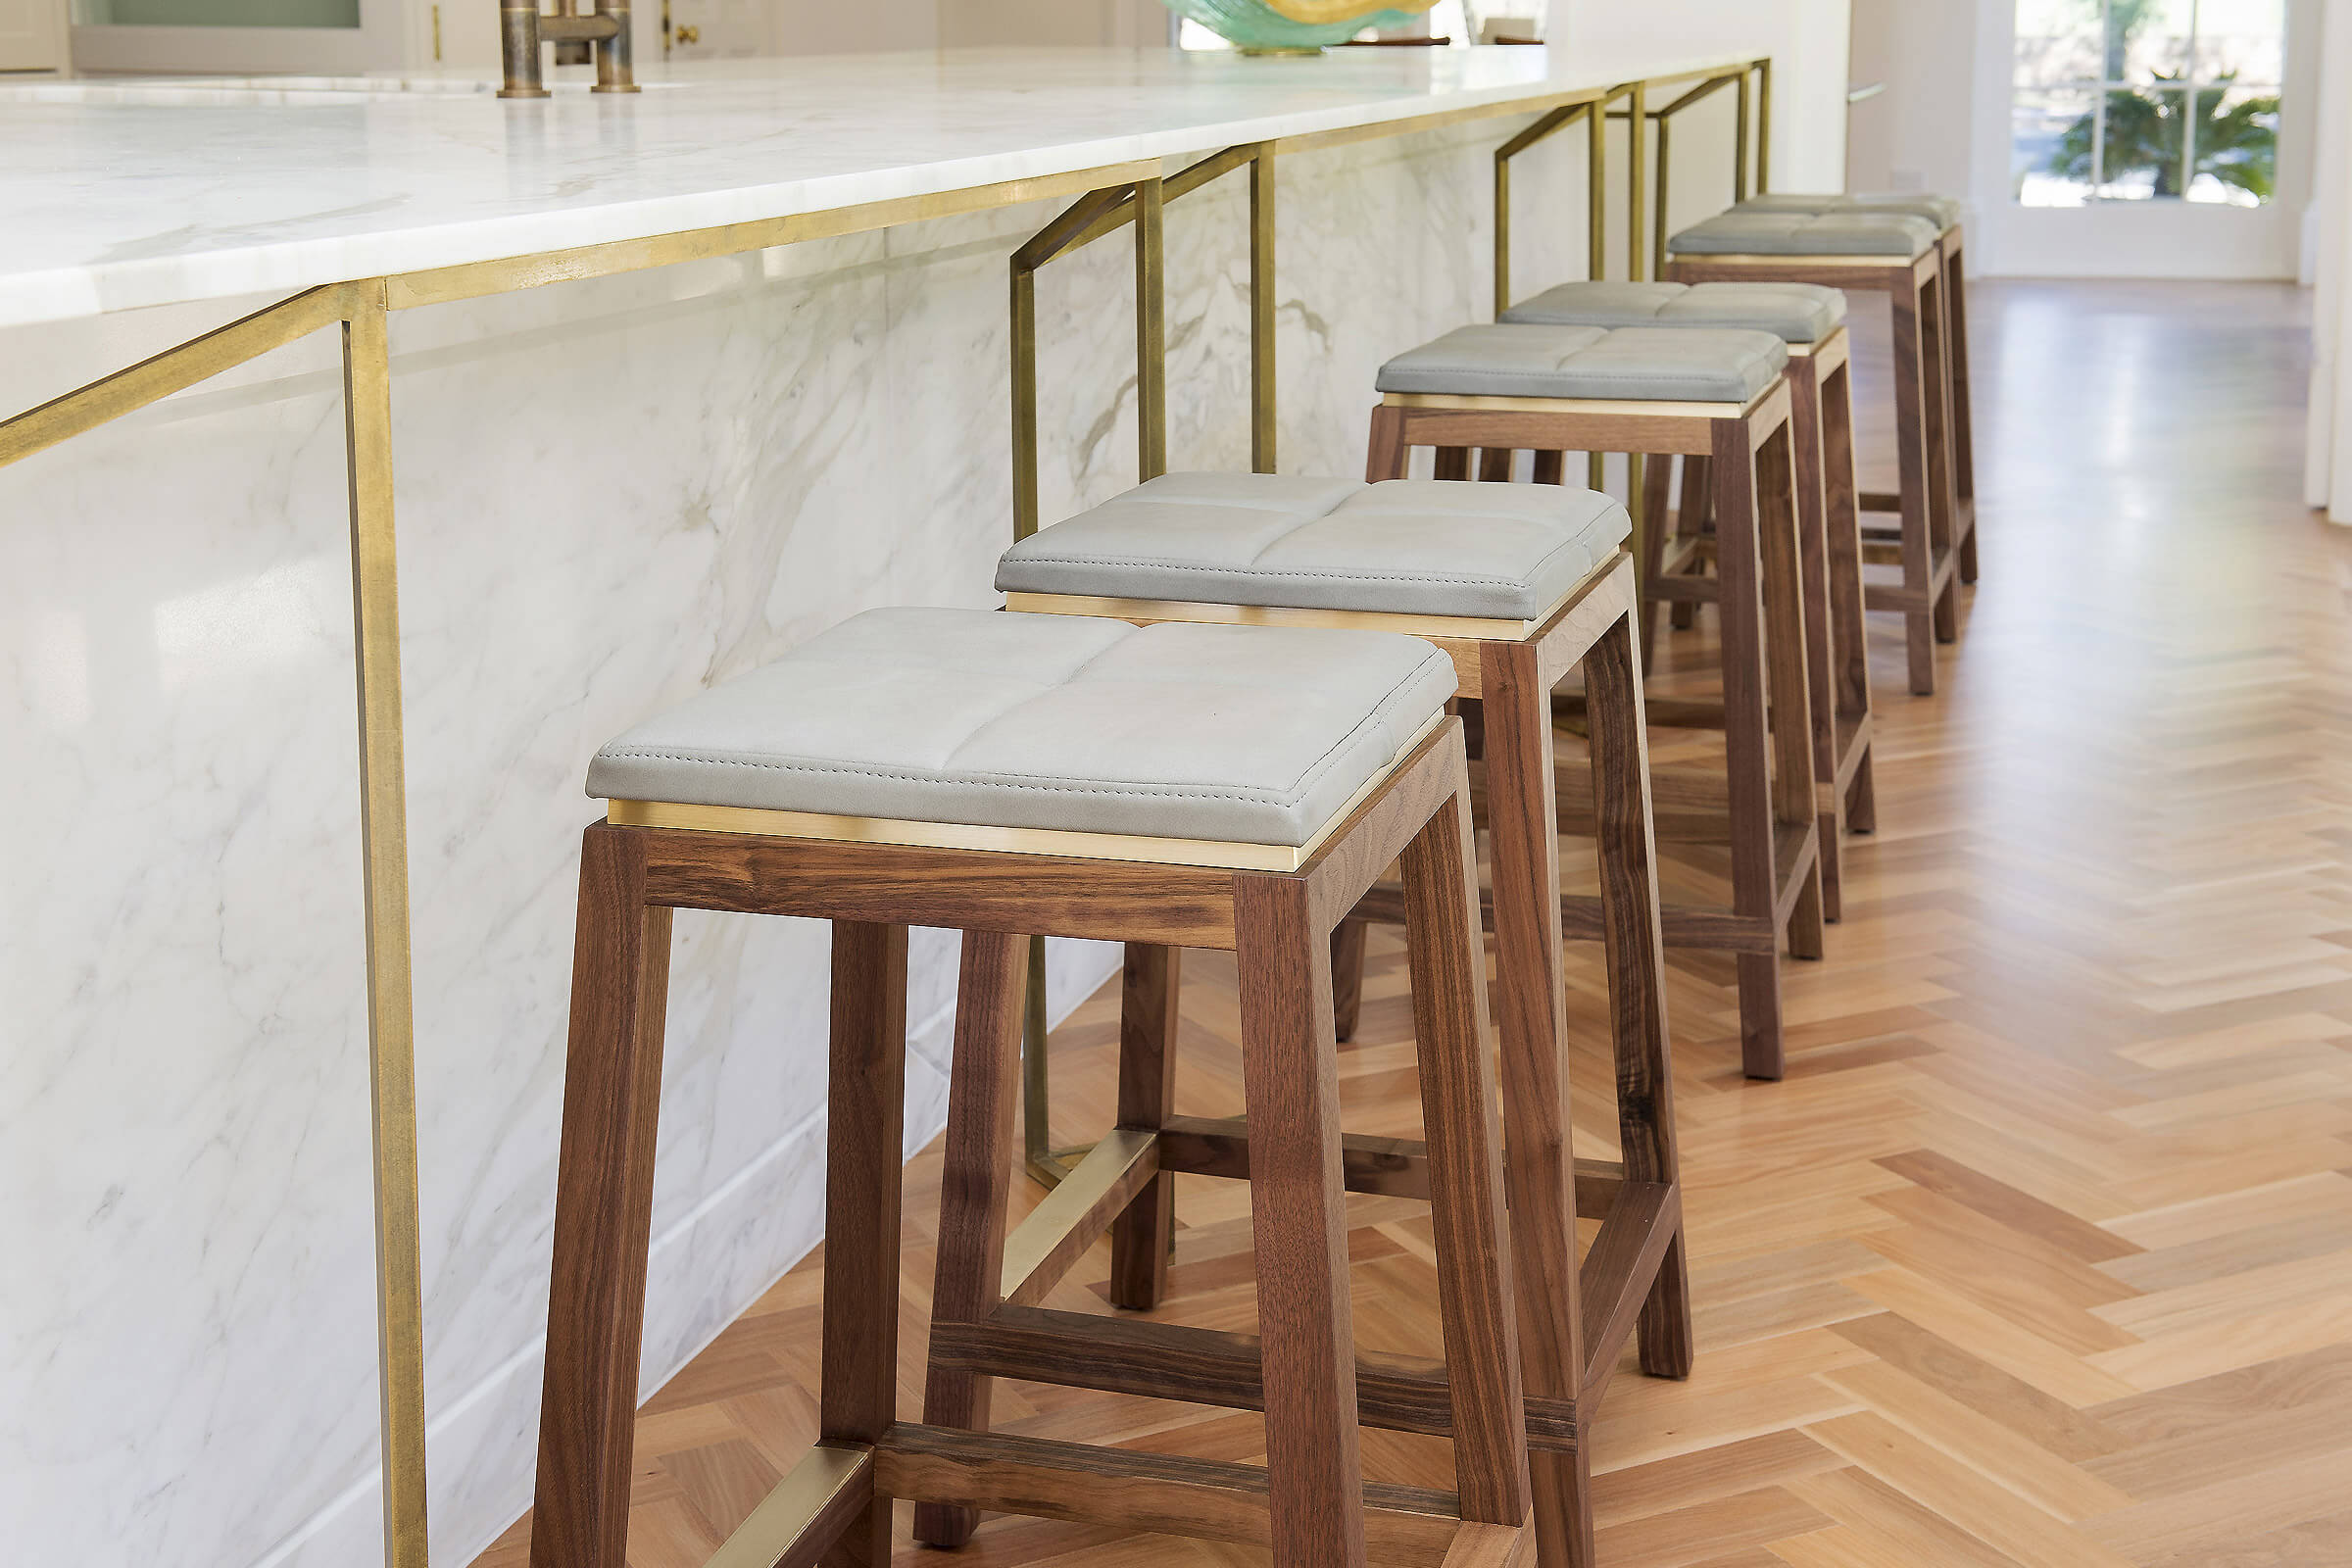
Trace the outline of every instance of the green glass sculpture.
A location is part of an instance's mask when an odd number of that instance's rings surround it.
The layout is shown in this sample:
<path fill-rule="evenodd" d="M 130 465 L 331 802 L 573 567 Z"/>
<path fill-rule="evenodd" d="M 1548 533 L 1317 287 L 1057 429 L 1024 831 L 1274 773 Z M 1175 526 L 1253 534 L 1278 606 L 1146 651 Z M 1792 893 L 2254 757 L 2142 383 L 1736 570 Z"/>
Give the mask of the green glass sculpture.
<path fill-rule="evenodd" d="M 1390 6 L 1364 9 L 1362 0 L 1162 0 L 1170 10 L 1210 29 L 1245 52 L 1312 53 L 1327 45 L 1343 43 L 1367 27 L 1386 27 L 1403 24 L 1435 4 L 1435 0 L 1401 0 Z"/>

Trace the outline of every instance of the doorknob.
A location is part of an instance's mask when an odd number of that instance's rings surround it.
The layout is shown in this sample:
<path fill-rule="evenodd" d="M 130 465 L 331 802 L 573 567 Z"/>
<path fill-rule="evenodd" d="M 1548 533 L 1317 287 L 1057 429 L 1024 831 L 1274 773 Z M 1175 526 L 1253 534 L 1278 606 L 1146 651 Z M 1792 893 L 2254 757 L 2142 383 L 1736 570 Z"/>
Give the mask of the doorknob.
<path fill-rule="evenodd" d="M 699 42 L 699 26 L 692 24 L 681 24 L 675 28 L 675 41 L 681 45 L 691 45 Z"/>

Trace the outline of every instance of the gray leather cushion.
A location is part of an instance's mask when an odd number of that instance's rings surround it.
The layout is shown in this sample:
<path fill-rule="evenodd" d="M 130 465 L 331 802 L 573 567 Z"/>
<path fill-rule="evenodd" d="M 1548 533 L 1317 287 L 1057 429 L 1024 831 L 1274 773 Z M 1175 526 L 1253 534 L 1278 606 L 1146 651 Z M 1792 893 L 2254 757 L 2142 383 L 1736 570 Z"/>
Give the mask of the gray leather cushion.
<path fill-rule="evenodd" d="M 1366 483 L 1262 474 L 1188 473 L 1162 476 L 1017 543 L 1002 560 L 995 583 L 1004 591 L 1387 612 L 1531 619 L 1545 612 L 1613 553 L 1632 531 L 1626 509 L 1607 494 L 1559 486 L 1411 480 Z"/>
<path fill-rule="evenodd" d="M 1785 342 L 1763 331 L 1515 325 L 1496 323 L 1465 326 L 1391 360 L 1380 371 L 1375 385 L 1382 392 L 1578 399 L 1744 402 L 1771 385 L 1788 362 Z"/>
<path fill-rule="evenodd" d="M 1745 254 L 1778 256 L 1861 255 L 1908 258 L 1923 254 L 1938 239 L 1939 227 L 1929 220 L 1899 214 L 1844 211 L 1821 215 L 1735 210 L 1705 220 L 1672 237 L 1668 250 L 1677 254 Z"/>
<path fill-rule="evenodd" d="M 887 609 L 856 615 L 766 666 L 708 692 L 624 733 L 597 754 L 586 779 L 590 796 L 904 819 L 1289 845 L 1301 845 L 1443 708 L 1457 684 L 1451 661 L 1429 642 L 1391 633 L 1167 623 L 1141 628 L 1114 619 L 949 609 Z"/>
<path fill-rule="evenodd" d="M 1828 194 L 1769 193 L 1744 200 L 1734 210 L 1816 214 L 1839 212 L 1895 213 L 1924 218 L 1945 229 L 1961 221 L 1964 206 L 1958 198 L 1927 192 L 1874 192 Z"/>
<path fill-rule="evenodd" d="M 1642 325 L 1729 328 L 1768 331 L 1790 343 L 1814 343 L 1834 332 L 1844 320 L 1848 305 L 1841 290 L 1798 282 L 1714 282 L 1691 285 L 1670 282 L 1578 281 L 1557 285 L 1504 311 L 1500 318 L 1506 323 L 1619 327 Z"/>

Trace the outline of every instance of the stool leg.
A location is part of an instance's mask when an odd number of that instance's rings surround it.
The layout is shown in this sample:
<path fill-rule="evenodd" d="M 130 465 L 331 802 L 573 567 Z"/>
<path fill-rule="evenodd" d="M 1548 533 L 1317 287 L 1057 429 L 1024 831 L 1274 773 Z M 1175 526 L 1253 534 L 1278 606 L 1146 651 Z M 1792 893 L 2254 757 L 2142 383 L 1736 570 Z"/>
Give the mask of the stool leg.
<path fill-rule="evenodd" d="M 1122 1128 L 1158 1130 L 1172 1112 L 1179 1013 L 1181 949 L 1131 943 L 1125 947 L 1121 997 L 1118 1123 Z M 1164 1296 L 1173 1231 L 1174 1173 L 1162 1171 L 1151 1180 L 1113 1222 L 1109 1298 L 1115 1306 L 1136 1310 L 1152 1310 Z"/>
<path fill-rule="evenodd" d="M 1496 949 L 1506 1157 L 1520 1336 L 1527 1392 L 1539 1396 L 1573 1399 L 1579 1392 L 1584 1361 L 1571 1153 L 1556 806 L 1548 689 L 1534 645 L 1488 643 L 1481 647 L 1480 681 Z M 1592 1550 L 1589 1460 L 1548 1451 L 1530 1454 L 1539 1552 L 1544 1563 L 1588 1564 Z M 1417 969 L 1412 984 L 1417 1007 L 1426 989 Z"/>
<path fill-rule="evenodd" d="M 825 1237 L 819 1438 L 878 1445 L 897 1417 L 906 967 L 906 927 L 836 921 L 833 934 Z M 848 1568 L 889 1568 L 892 1502 L 877 1493 L 836 1542 L 826 1561 Z M 1006 1028 L 1004 1056 L 1016 1059 L 1017 1017 Z M 998 1147 L 999 1159 L 1013 1144 L 1009 1114 Z"/>
<path fill-rule="evenodd" d="M 1565 453 L 1558 451 L 1538 451 L 1533 454 L 1532 482 L 1544 484 L 1559 485 L 1564 483 Z"/>
<path fill-rule="evenodd" d="M 1620 620 L 1585 656 L 1604 952 L 1611 1001 L 1621 1147 L 1628 1180 L 1680 1184 L 1672 1099 L 1672 1070 L 1642 694 L 1628 621 Z M 1693 1328 L 1680 1217 L 1643 1305 L 1638 1328 L 1642 1368 L 1647 1374 L 1680 1379 L 1690 1376 L 1693 1359 Z"/>
<path fill-rule="evenodd" d="M 933 1325 L 982 1323 L 1001 1302 L 1000 1289 L 1015 1133 L 1019 1030 L 1026 988 L 1027 941 L 1004 933 L 965 931 L 960 960 L 932 1308 Z M 927 1370 L 923 1419 L 928 1425 L 982 1432 L 988 1427 L 992 1379 L 932 1361 Z M 979 1523 L 978 1509 L 927 1501 L 914 1507 L 913 1537 L 934 1546 L 957 1546 L 967 1542 Z M 835 1262 L 828 1230 L 827 1281 Z M 895 1133 L 889 1150 L 894 1162 L 898 1152 Z"/>
<path fill-rule="evenodd" d="M 1368 921 L 1346 918 L 1334 929 L 1331 940 L 1331 958 L 1334 987 L 1336 1039 L 1343 1043 L 1351 1042 L 1359 1023 L 1369 926 Z"/>
<path fill-rule="evenodd" d="M 1663 564 L 1674 458 L 1657 455 L 1646 466 L 1643 472 L 1642 503 L 1637 545 L 1639 551 L 1636 616 L 1640 645 L 1646 660 L 1656 644 L 1658 593 L 1663 581 Z M 1685 607 L 1680 601 L 1673 603 L 1669 614 L 1679 617 Z"/>
<path fill-rule="evenodd" d="M 1853 725 L 1869 720 L 1872 709 L 1853 436 L 1850 363 L 1840 365 L 1822 381 L 1821 396 L 1831 628 L 1834 653 L 1834 712 Z M 1873 747 L 1864 749 L 1843 804 L 1844 827 L 1854 833 L 1874 831 Z"/>
<path fill-rule="evenodd" d="M 1788 373 L 1792 390 L 1790 433 L 1794 454 L 1806 674 L 1811 721 L 1811 759 L 1818 799 L 1816 810 L 1824 917 L 1832 922 L 1839 918 L 1839 860 L 1843 805 L 1836 789 L 1838 763 L 1838 707 L 1833 675 L 1837 642 L 1830 588 L 1831 522 L 1827 450 L 1821 380 L 1811 357 L 1792 357 Z"/>
<path fill-rule="evenodd" d="M 1454 796 L 1426 823 L 1401 856 L 1416 1022 L 1416 1050 L 1461 1518 L 1517 1527 L 1529 1517 L 1529 1478 L 1519 1359 L 1512 1318 L 1512 1248 L 1505 1240 L 1500 1139 L 1490 1054 L 1482 931 L 1478 911 L 1466 767 L 1456 761 Z M 1548 694 L 1539 689 L 1514 705 L 1537 736 L 1549 736 Z M 1555 934 L 1559 917 L 1555 876 L 1544 899 Z M 1557 848 L 1549 817 L 1535 825 L 1539 838 Z M 1541 966 L 1558 973 L 1556 942 Z M 1543 778 L 1549 795 L 1548 765 L 1531 769 Z"/>
<path fill-rule="evenodd" d="M 1478 474 L 1479 480 L 1487 482 L 1509 482 L 1515 453 L 1509 449 L 1481 448 L 1480 453 Z"/>
<path fill-rule="evenodd" d="M 1770 923 L 1775 913 L 1774 810 L 1765 681 L 1768 655 L 1759 537 L 1757 465 L 1745 420 L 1725 419 L 1713 422 L 1714 489 L 1734 907 L 1738 914 Z M 1778 955 L 1772 952 L 1736 955 L 1744 1069 L 1749 1077 L 1780 1078 L 1784 1052 Z"/>
<path fill-rule="evenodd" d="M 1708 457 L 1687 453 L 1681 458 L 1682 475 L 1681 498 L 1677 511 L 1677 537 L 1696 538 L 1703 534 L 1710 519 L 1711 483 Z M 1696 603 L 1679 600 L 1673 607 L 1671 624 L 1677 629 L 1688 629 L 1695 623 Z M 1699 574 L 1701 564 L 1694 561 L 1689 569 L 1692 575 Z"/>
<path fill-rule="evenodd" d="M 1440 447 L 1435 449 L 1433 478 L 1441 480 L 1468 480 L 1470 472 L 1469 447 Z"/>
<path fill-rule="evenodd" d="M 1371 418 L 1367 450 L 1366 480 L 1372 482 L 1406 477 L 1410 451 L 1405 440 L 1404 410 L 1383 404 L 1375 407 Z"/>
<path fill-rule="evenodd" d="M 1932 695 L 1936 688 L 1932 529 L 1933 492 L 1928 436 L 1929 390 L 1924 371 L 1925 293 L 1899 286 L 1890 293 L 1898 452 L 1902 582 L 1910 686 L 1914 695 Z"/>
<path fill-rule="evenodd" d="M 626 1568 L 625 1559 L 672 911 L 646 904 L 642 832 L 598 823 L 584 834 L 559 1169 L 546 1360 L 531 1545 L 533 1568 Z"/>
<path fill-rule="evenodd" d="M 1931 484 L 1930 532 L 1933 555 L 1939 563 L 1949 557 L 1954 547 L 1955 506 L 1953 483 L 1950 392 L 1941 275 L 1926 283 L 1920 313 L 1924 347 L 1922 368 L 1927 392 L 1929 466 Z M 1935 597 L 1934 627 L 1936 642 L 1948 644 L 1956 640 L 1957 583 L 1948 577 L 1941 592 Z"/>
<path fill-rule="evenodd" d="M 1307 879 L 1244 873 L 1235 877 L 1236 951 L 1251 1181 L 1252 1231 L 1257 1266 L 1272 1559 L 1277 1568 L 1361 1568 L 1365 1543 L 1352 1328 L 1341 1163 L 1337 1070 L 1326 933 L 1313 920 Z"/>
<path fill-rule="evenodd" d="M 1811 718 L 1811 687 L 1804 596 L 1800 575 L 1801 548 L 1791 424 L 1783 424 L 1756 451 L 1757 525 L 1765 608 L 1772 750 L 1773 813 L 1777 829 L 1800 831 L 1815 840 L 1816 853 L 1804 861 L 1788 930 L 1789 954 L 1798 958 L 1819 959 L 1824 954 L 1824 906 L 1815 780 L 1810 759 L 1816 731 Z"/>
<path fill-rule="evenodd" d="M 1959 582 L 1973 585 L 1978 579 L 1973 445 L 1973 413 L 1971 403 L 1964 250 L 1956 237 L 1945 249 L 1943 267 L 1946 352 L 1949 368 L 1954 490 L 1962 511 L 1956 573 Z"/>

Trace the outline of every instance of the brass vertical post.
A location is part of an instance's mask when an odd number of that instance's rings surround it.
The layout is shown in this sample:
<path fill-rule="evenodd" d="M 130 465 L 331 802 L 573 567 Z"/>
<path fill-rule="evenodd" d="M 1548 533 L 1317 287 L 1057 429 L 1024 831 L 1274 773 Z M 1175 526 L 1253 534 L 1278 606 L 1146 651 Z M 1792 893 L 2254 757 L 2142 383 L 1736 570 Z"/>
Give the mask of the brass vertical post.
<path fill-rule="evenodd" d="M 1589 140 L 1588 190 L 1589 220 L 1589 276 L 1595 280 L 1606 279 L 1606 234 L 1607 213 L 1606 142 L 1609 95 L 1605 94 L 1592 105 L 1588 118 Z M 1603 477 L 1603 456 L 1597 452 L 1588 454 L 1588 489 L 1601 489 Z"/>
<path fill-rule="evenodd" d="M 1628 119 L 1629 151 L 1628 226 L 1628 281 L 1642 281 L 1646 272 L 1645 262 L 1647 172 L 1645 156 L 1646 83 L 1637 82 L 1631 88 Z"/>
<path fill-rule="evenodd" d="M 1671 121 L 1662 114 L 1656 119 L 1655 186 L 1656 199 L 1653 220 L 1653 271 L 1662 270 L 1669 237 L 1669 216 Z"/>
<path fill-rule="evenodd" d="M 1769 56 L 1755 62 L 1758 74 L 1755 189 L 1759 195 L 1769 192 L 1769 172 L 1771 152 L 1771 109 L 1773 62 Z"/>
<path fill-rule="evenodd" d="M 1742 68 L 1738 76 L 1736 91 L 1736 110 L 1734 189 L 1735 205 L 1746 199 L 1748 194 L 1750 152 L 1750 123 L 1752 91 L 1750 77 L 1751 68 Z"/>
<path fill-rule="evenodd" d="M 1510 262 L 1510 167 L 1508 155 L 1498 150 L 1494 164 L 1494 312 L 1498 320 L 1511 302 Z"/>
<path fill-rule="evenodd" d="M 1251 315 L 1251 457 L 1253 472 L 1277 472 L 1278 413 L 1276 371 L 1276 172 L 1272 144 L 1260 143 L 1254 151 L 1250 165 L 1250 280 Z"/>
<path fill-rule="evenodd" d="M 1013 539 L 1016 543 L 1034 534 L 1039 526 L 1039 448 L 1037 392 L 1035 274 L 1016 259 L 1010 269 L 1011 430 Z"/>
<path fill-rule="evenodd" d="M 387 1568 L 427 1568 L 423 1362 L 416 1133 L 396 549 L 393 512 L 388 348 L 384 282 L 378 279 L 353 286 L 343 341 L 368 969 L 384 1509 Z"/>
<path fill-rule="evenodd" d="M 1163 264 L 1163 191 L 1160 177 L 1138 180 L 1134 186 L 1137 310 L 1137 400 L 1140 481 L 1158 477 L 1166 471 L 1165 352 Z"/>

